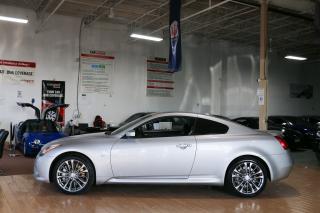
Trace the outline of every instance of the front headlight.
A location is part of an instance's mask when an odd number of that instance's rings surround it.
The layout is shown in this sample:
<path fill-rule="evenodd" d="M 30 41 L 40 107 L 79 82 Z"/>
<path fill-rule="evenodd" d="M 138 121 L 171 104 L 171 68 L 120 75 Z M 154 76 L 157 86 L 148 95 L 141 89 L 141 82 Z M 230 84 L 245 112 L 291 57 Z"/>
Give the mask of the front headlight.
<path fill-rule="evenodd" d="M 42 156 L 54 149 L 62 145 L 60 144 L 52 144 L 54 145 L 50 145 L 46 147 L 43 147 L 40 152 L 40 156 Z"/>
<path fill-rule="evenodd" d="M 316 135 L 318 135 L 316 136 L 320 138 L 320 131 L 317 131 Z"/>
<path fill-rule="evenodd" d="M 41 143 L 42 142 L 38 139 L 36 139 L 31 143 L 35 145 L 40 145 Z"/>

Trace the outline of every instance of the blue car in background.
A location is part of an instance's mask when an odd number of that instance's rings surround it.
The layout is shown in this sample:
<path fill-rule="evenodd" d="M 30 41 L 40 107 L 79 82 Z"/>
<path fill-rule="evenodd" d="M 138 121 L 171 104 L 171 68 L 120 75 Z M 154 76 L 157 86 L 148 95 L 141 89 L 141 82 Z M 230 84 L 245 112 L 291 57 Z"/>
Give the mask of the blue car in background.
<path fill-rule="evenodd" d="M 29 107 L 35 110 L 35 114 L 38 119 L 29 119 L 25 121 L 21 122 L 17 125 L 14 126 L 13 131 L 15 146 L 22 151 L 25 156 L 33 156 L 37 155 L 40 150 L 41 150 L 42 146 L 52 141 L 60 138 L 65 137 L 65 134 L 59 130 L 57 123 L 53 120 L 46 119 L 49 112 L 51 114 L 56 112 L 59 107 L 68 107 L 68 104 L 61 104 L 50 107 L 41 114 L 39 109 L 31 104 L 27 103 L 16 103 L 22 107 Z"/>
<path fill-rule="evenodd" d="M 23 151 L 24 156 L 35 156 L 39 152 L 43 145 L 47 144 L 49 142 L 66 136 L 58 130 L 56 123 L 50 120 L 29 119 L 23 122 L 16 126 L 15 135 L 15 143 L 17 148 Z"/>

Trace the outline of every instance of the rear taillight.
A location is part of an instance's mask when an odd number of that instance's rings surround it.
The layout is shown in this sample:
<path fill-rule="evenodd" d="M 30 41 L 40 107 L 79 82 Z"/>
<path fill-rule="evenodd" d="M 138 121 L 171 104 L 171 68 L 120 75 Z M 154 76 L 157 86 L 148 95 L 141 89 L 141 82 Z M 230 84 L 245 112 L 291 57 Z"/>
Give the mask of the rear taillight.
<path fill-rule="evenodd" d="M 275 136 L 275 137 L 285 151 L 286 150 L 289 148 L 288 144 L 283 138 L 279 136 Z"/>

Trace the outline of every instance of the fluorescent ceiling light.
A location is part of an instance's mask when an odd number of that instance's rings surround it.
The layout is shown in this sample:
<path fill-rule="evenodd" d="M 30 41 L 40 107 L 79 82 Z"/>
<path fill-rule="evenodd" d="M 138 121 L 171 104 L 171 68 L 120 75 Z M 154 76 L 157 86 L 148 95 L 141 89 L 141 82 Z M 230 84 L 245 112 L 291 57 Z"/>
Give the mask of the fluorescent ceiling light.
<path fill-rule="evenodd" d="M 2 21 L 6 21 L 20 23 L 24 23 L 24 24 L 28 23 L 28 20 L 24 19 L 14 18 L 12 17 L 0 16 L 0 20 Z"/>
<path fill-rule="evenodd" d="M 135 38 L 141 39 L 154 41 L 159 42 L 163 40 L 163 38 L 150 36 L 138 34 L 132 33 L 130 36 L 130 37 Z"/>
<path fill-rule="evenodd" d="M 304 57 L 303 57 L 288 55 L 284 57 L 287 59 L 292 60 L 296 60 L 303 61 L 308 59 Z"/>

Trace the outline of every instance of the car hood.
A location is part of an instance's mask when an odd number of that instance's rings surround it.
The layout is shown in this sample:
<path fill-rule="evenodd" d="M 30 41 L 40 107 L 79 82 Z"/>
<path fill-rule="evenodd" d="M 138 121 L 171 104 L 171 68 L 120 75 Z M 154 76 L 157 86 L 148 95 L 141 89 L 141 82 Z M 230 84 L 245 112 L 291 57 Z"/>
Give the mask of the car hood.
<path fill-rule="evenodd" d="M 34 132 L 30 133 L 24 133 L 24 135 L 23 135 L 26 140 L 26 141 L 30 141 L 30 142 L 36 139 L 40 140 L 42 144 L 45 144 L 51 141 L 65 137 L 65 135 L 63 133 L 59 132 L 49 132 L 45 133 L 39 132 Z"/>
<path fill-rule="evenodd" d="M 80 135 L 75 136 L 65 137 L 51 142 L 47 145 L 57 144 L 66 145 L 72 145 L 85 143 L 86 144 L 92 143 L 97 143 L 101 142 L 106 143 L 112 143 L 115 139 L 116 141 L 117 137 L 109 135 L 107 135 L 103 132 L 99 132 L 101 133 L 96 133 Z"/>

